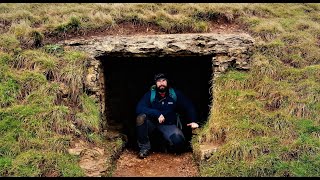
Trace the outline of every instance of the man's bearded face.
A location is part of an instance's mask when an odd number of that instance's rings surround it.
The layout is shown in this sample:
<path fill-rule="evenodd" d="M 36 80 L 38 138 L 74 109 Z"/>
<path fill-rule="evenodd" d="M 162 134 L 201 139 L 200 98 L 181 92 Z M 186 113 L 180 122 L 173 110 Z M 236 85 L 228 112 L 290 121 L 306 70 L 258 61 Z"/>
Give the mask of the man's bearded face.
<path fill-rule="evenodd" d="M 167 89 L 167 80 L 163 78 L 156 81 L 157 90 L 160 92 L 165 92 Z"/>

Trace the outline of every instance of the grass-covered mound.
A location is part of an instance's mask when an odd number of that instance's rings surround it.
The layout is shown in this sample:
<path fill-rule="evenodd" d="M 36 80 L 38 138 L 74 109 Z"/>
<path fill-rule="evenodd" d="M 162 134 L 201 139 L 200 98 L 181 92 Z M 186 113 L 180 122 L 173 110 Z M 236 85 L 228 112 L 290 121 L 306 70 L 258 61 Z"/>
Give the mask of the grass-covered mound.
<path fill-rule="evenodd" d="M 66 153 L 72 138 L 81 138 L 96 144 L 102 143 L 101 132 L 101 120 L 99 116 L 99 105 L 86 95 L 83 88 L 83 77 L 86 55 L 80 52 L 72 52 L 54 44 L 49 40 L 66 38 L 69 36 L 84 35 L 90 32 L 105 29 L 113 29 L 124 23 L 130 23 L 136 27 L 153 25 L 162 33 L 209 32 L 211 23 L 226 23 L 237 24 L 256 39 L 256 45 L 252 60 L 252 69 L 247 72 L 230 71 L 216 79 L 214 90 L 214 103 L 207 123 L 198 136 L 194 138 L 194 147 L 198 146 L 200 142 L 215 142 L 221 144 L 217 152 L 207 161 L 200 164 L 200 172 L 202 176 L 320 176 L 320 169 L 320 117 L 320 50 L 320 4 L 314 4 L 142 4 L 100 4 L 0 4 L 0 170 L 0 176 L 47 176 L 53 174 L 57 176 L 80 176 L 84 175 L 77 162 L 78 157 Z M 63 97 L 59 89 L 61 85 L 68 93 L 68 97 Z"/>

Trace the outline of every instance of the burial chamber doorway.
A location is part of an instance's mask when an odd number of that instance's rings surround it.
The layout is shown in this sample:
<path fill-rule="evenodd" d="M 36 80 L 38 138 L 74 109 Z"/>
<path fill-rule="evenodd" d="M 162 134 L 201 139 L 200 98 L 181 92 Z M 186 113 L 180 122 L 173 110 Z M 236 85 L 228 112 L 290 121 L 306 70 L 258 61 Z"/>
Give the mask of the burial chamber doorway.
<path fill-rule="evenodd" d="M 168 74 L 172 84 L 190 98 L 196 107 L 201 126 L 206 122 L 212 101 L 213 92 L 209 92 L 213 87 L 214 81 L 211 81 L 225 72 L 230 68 L 246 71 L 250 69 L 251 56 L 254 49 L 254 40 L 249 34 L 243 33 L 220 34 L 214 33 L 204 33 L 196 34 L 187 34 L 166 34 L 144 35 L 106 36 L 65 40 L 58 43 L 66 48 L 85 52 L 88 56 L 86 63 L 86 69 L 84 73 L 84 81 L 83 86 L 87 94 L 94 98 L 100 104 L 103 132 L 107 139 L 114 139 L 114 137 L 119 137 L 119 132 L 125 134 L 128 138 L 127 145 L 136 144 L 135 129 L 135 107 L 138 101 L 145 92 L 149 90 L 150 86 L 154 83 L 153 78 L 154 74 L 160 71 Z"/>
<path fill-rule="evenodd" d="M 147 92 L 154 83 L 153 79 L 155 74 L 160 72 L 165 73 L 168 77 L 168 83 L 173 87 L 179 90 L 190 99 L 196 109 L 198 120 L 200 127 L 205 124 L 210 110 L 212 95 L 210 91 L 212 87 L 213 72 L 212 67 L 212 56 L 175 56 L 153 57 L 124 57 L 102 56 L 97 59 L 101 62 L 104 75 L 105 93 L 105 105 L 106 109 L 105 114 L 108 128 L 116 127 L 119 132 L 125 134 L 128 140 L 126 144 L 126 148 L 137 148 L 135 127 L 136 117 L 136 106 L 141 97 Z M 191 128 L 184 126 L 182 129 L 188 141 L 190 141 L 192 136 Z M 181 119 L 185 119 L 183 114 Z"/>

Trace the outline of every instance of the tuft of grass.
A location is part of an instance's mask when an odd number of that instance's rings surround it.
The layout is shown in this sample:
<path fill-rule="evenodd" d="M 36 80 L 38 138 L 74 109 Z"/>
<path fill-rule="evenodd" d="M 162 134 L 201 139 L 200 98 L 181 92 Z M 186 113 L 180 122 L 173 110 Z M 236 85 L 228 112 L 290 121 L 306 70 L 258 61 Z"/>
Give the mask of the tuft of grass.
<path fill-rule="evenodd" d="M 21 87 L 19 93 L 18 99 L 24 98 L 25 97 L 30 94 L 33 90 L 38 88 L 43 84 L 47 82 L 47 80 L 45 76 L 43 74 L 34 72 L 32 71 L 26 71 L 22 73 L 20 74 L 22 75 L 16 75 L 18 83 L 20 86 Z"/>
<path fill-rule="evenodd" d="M 26 50 L 22 52 L 17 57 L 17 58 L 12 59 L 12 62 L 10 62 L 11 67 L 21 69 L 25 69 L 45 72 L 52 71 L 56 71 L 57 61 L 55 58 L 55 57 L 49 55 L 43 52 L 35 50 Z"/>
<path fill-rule="evenodd" d="M 101 122 L 100 111 L 98 105 L 98 104 L 93 98 L 88 96 L 85 94 L 81 96 L 81 99 L 83 112 L 77 113 L 76 116 L 77 120 L 77 124 L 82 131 L 86 134 L 87 134 L 88 139 L 92 141 L 98 142 L 102 138 L 98 135 L 101 130 Z"/>
<path fill-rule="evenodd" d="M 67 85 L 68 91 L 69 92 L 68 96 L 72 101 L 73 102 L 77 103 L 80 101 L 79 96 L 83 89 L 83 82 L 84 74 L 85 62 L 88 56 L 81 52 L 79 52 L 65 51 L 63 57 L 63 62 L 60 63 L 64 65 L 64 66 L 58 73 L 57 77 L 54 79 Z"/>
<path fill-rule="evenodd" d="M 6 81 L 2 82 L 0 81 L 1 82 L 0 87 L 0 107 L 6 107 L 10 106 L 13 102 L 15 102 L 17 96 L 19 91 L 19 87 L 20 87 L 18 83 L 13 79 L 6 79 Z"/>
<path fill-rule="evenodd" d="M 85 175 L 80 167 L 75 166 L 77 159 L 76 157 L 70 155 L 66 155 L 58 153 L 51 153 L 41 152 L 33 150 L 28 150 L 30 151 L 23 152 L 12 161 L 12 166 L 7 174 L 15 174 L 18 176 L 44 176 L 51 175 L 69 177 L 77 177 Z"/>
<path fill-rule="evenodd" d="M 44 40 L 44 35 L 38 30 L 33 29 L 31 26 L 32 26 L 32 22 L 29 20 L 22 20 L 24 21 L 20 21 L 17 23 L 12 23 L 10 28 L 9 29 L 9 33 L 15 35 L 16 38 L 23 44 L 25 44 L 31 47 L 31 46 L 38 47 L 42 46 L 43 38 Z"/>
<path fill-rule="evenodd" d="M 57 133 L 64 134 L 70 134 L 71 131 L 72 133 L 71 126 L 71 121 L 70 123 L 67 119 L 67 116 L 70 110 L 69 111 L 68 107 L 62 106 L 55 106 L 51 108 L 47 115 L 48 115 L 48 121 L 50 121 L 50 125 L 52 130 L 56 131 Z"/>
<path fill-rule="evenodd" d="M 203 21 L 197 21 L 199 22 L 195 22 L 194 29 L 195 32 L 208 32 L 209 28 L 209 26 L 207 22 Z"/>
<path fill-rule="evenodd" d="M 45 45 L 43 48 L 46 53 L 52 54 L 59 57 L 63 55 L 64 51 L 64 49 L 61 45 L 55 44 L 47 44 L 49 45 Z"/>
<path fill-rule="evenodd" d="M 64 177 L 81 177 L 85 176 L 83 169 L 80 168 L 77 164 L 78 160 L 79 161 L 78 157 L 73 156 L 64 154 L 60 154 L 62 157 L 60 161 L 58 161 L 58 168 L 61 172 L 61 176 Z"/>
<path fill-rule="evenodd" d="M 62 34 L 64 35 L 68 32 L 74 32 L 78 31 L 81 27 L 81 20 L 77 17 L 74 16 L 70 17 L 70 18 L 69 22 L 60 25 L 55 28 L 54 31 L 55 32 L 58 34 Z"/>
<path fill-rule="evenodd" d="M 19 49 L 20 44 L 19 40 L 16 37 L 16 36 L 9 33 L 10 34 L 1 34 L 0 37 L 0 46 L 1 50 L 8 52 L 11 52 L 17 49 L 18 47 Z"/>
<path fill-rule="evenodd" d="M 29 33 L 32 39 L 32 44 L 36 47 L 41 47 L 43 45 L 44 35 L 40 32 L 36 30 L 33 30 Z"/>
<path fill-rule="evenodd" d="M 32 30 L 31 26 L 30 25 L 30 21 L 26 20 L 23 20 L 17 23 L 12 23 L 10 28 L 9 29 L 9 33 L 14 34 L 18 39 L 22 39 L 26 37 Z"/>
<path fill-rule="evenodd" d="M 11 165 L 12 167 L 12 159 L 7 157 L 0 157 L 0 170 L 1 168 L 0 175 L 3 177 L 8 176 L 8 170 L 9 172 Z"/>

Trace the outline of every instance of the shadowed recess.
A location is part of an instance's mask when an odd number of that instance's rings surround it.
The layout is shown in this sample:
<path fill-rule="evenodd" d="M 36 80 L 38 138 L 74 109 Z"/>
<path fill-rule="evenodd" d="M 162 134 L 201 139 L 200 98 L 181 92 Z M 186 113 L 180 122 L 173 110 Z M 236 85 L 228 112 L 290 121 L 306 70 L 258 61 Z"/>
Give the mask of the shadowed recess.
<path fill-rule="evenodd" d="M 136 147 L 135 121 L 136 117 L 135 110 L 137 104 L 140 99 L 150 88 L 154 83 L 153 78 L 155 73 L 162 72 L 168 74 L 169 83 L 174 87 L 178 89 L 190 99 L 196 108 L 198 119 L 200 126 L 204 124 L 207 119 L 211 103 L 212 95 L 210 95 L 212 75 L 212 57 L 206 56 L 180 57 L 112 57 L 107 56 L 99 58 L 102 63 L 105 78 L 106 106 L 106 117 L 108 125 L 117 125 L 121 127 L 121 133 L 127 134 L 128 140 L 127 147 Z M 183 130 L 186 136 L 187 140 L 191 140 L 191 129 L 188 127 L 184 127 Z"/>

